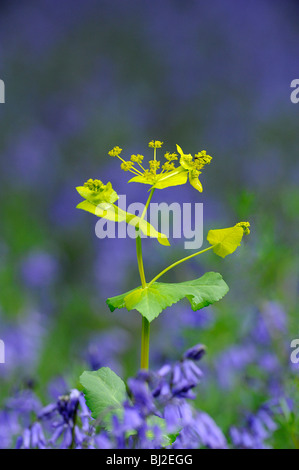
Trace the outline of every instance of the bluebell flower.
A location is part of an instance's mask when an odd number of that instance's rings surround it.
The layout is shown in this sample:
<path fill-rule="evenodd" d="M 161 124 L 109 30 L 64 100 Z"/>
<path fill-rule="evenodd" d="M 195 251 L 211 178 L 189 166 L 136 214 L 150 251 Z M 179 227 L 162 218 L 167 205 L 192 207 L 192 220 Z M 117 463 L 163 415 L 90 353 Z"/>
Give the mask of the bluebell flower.
<path fill-rule="evenodd" d="M 197 361 L 201 359 L 206 352 L 206 350 L 205 346 L 199 344 L 189 349 L 184 353 L 183 358 L 186 359 L 191 359 L 195 361 Z"/>
<path fill-rule="evenodd" d="M 76 389 L 72 389 L 68 395 L 60 396 L 55 403 L 51 403 L 43 407 L 34 408 L 36 419 L 33 423 L 28 425 L 21 436 L 18 440 L 18 446 L 21 448 L 60 448 L 64 449 L 72 447 L 77 448 L 88 447 L 91 443 L 93 432 L 92 433 L 91 414 L 86 404 L 83 394 Z"/>
<path fill-rule="evenodd" d="M 28 449 L 46 449 L 47 444 L 41 424 L 39 422 L 35 422 L 30 427 L 25 429 L 22 436 L 18 440 L 16 446 L 17 448 Z"/>
<path fill-rule="evenodd" d="M 176 439 L 172 447 L 176 449 L 189 448 L 198 448 L 205 447 L 213 449 L 223 449 L 227 448 L 226 438 L 214 421 L 207 413 L 199 412 L 195 416 L 191 423 L 183 427 Z"/>
<path fill-rule="evenodd" d="M 146 416 L 155 413 L 156 408 L 152 394 L 146 383 L 146 382 L 139 380 L 141 379 L 130 378 L 128 381 L 128 385 L 133 398 L 133 401 L 141 412 L 143 416 Z"/>
<path fill-rule="evenodd" d="M 164 412 L 163 416 L 165 420 L 168 432 L 176 432 L 181 429 L 185 426 L 192 424 L 193 420 L 193 414 L 191 406 L 184 400 L 177 400 L 169 403 L 165 405 Z"/>
<path fill-rule="evenodd" d="M 265 449 L 270 448 L 269 444 L 266 442 L 277 428 L 277 425 L 272 418 L 273 414 L 269 406 L 264 406 L 255 414 L 249 414 L 245 427 L 241 429 L 234 427 L 230 428 L 230 433 L 233 445 L 237 448 L 252 449 Z"/>
<path fill-rule="evenodd" d="M 93 439 L 94 443 L 95 444 L 91 444 L 90 448 L 107 449 L 111 449 L 115 446 L 114 445 L 111 439 L 111 436 L 108 436 L 108 434 L 103 432 L 97 435 L 95 435 Z"/>

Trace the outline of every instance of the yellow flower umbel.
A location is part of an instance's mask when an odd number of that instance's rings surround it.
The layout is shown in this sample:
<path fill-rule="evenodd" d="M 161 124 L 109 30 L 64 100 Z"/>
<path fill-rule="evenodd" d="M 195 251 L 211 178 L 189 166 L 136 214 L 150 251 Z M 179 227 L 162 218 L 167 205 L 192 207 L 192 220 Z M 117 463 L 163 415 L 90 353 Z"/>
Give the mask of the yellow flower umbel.
<path fill-rule="evenodd" d="M 118 157 L 121 161 L 121 169 L 125 171 L 129 171 L 135 175 L 142 175 L 143 173 L 134 166 L 136 162 L 140 167 L 141 167 L 143 171 L 145 171 L 141 164 L 142 160 L 143 160 L 143 156 L 138 154 L 139 155 L 132 155 L 130 160 L 128 161 L 124 160 L 120 155 L 120 154 L 122 150 L 120 147 L 117 146 L 108 152 L 108 155 L 114 157 Z"/>
<path fill-rule="evenodd" d="M 149 142 L 148 146 L 151 148 L 161 148 L 163 144 L 164 143 L 160 141 L 156 141 L 152 140 L 153 141 Z"/>
<path fill-rule="evenodd" d="M 105 185 L 100 180 L 96 179 L 90 179 L 82 185 L 76 188 L 80 195 L 85 199 L 91 203 L 96 204 L 105 203 L 109 203 L 111 204 L 117 201 L 119 197 L 118 197 L 117 193 L 113 190 L 111 182 L 109 182 Z"/>
<path fill-rule="evenodd" d="M 129 171 L 138 177 L 143 178 L 144 182 L 150 184 L 154 184 L 157 179 L 156 175 L 157 171 L 160 167 L 160 162 L 156 160 L 156 149 L 161 147 L 164 143 L 160 141 L 152 141 L 148 143 L 150 147 L 154 149 L 154 160 L 149 161 L 149 169 L 145 169 L 142 165 L 143 160 L 144 156 L 140 154 L 134 155 L 136 154 L 131 155 L 130 160 L 126 161 L 120 155 L 122 149 L 117 146 L 108 152 L 108 156 L 117 157 L 121 160 L 121 169 L 125 171 Z M 138 168 L 134 165 L 136 164 L 140 167 Z"/>
<path fill-rule="evenodd" d="M 116 156 L 122 161 L 121 168 L 125 171 L 129 171 L 135 175 L 129 182 L 137 182 L 150 185 L 154 188 L 161 189 L 172 186 L 181 185 L 186 183 L 188 179 L 191 185 L 201 193 L 203 189 L 201 183 L 198 178 L 205 165 L 210 163 L 212 157 L 206 154 L 204 150 L 194 155 L 184 153 L 180 146 L 177 145 L 177 153 L 166 152 L 164 155 L 166 162 L 161 164 L 157 159 L 157 150 L 163 146 L 163 141 L 153 140 L 147 145 L 154 150 L 154 159 L 149 161 L 149 168 L 145 168 L 142 164 L 144 156 L 139 154 L 131 156 L 129 161 L 124 160 L 120 155 L 122 149 L 115 147 L 109 152 L 109 156 Z M 176 166 L 176 162 L 179 158 L 179 165 Z"/>
<path fill-rule="evenodd" d="M 191 154 L 185 154 L 179 145 L 177 145 L 177 150 L 180 155 L 180 164 L 184 169 L 188 171 L 189 181 L 192 186 L 200 192 L 202 192 L 203 188 L 201 183 L 198 178 L 202 172 L 200 170 L 204 168 L 205 165 L 210 163 L 213 157 L 206 155 L 206 151 L 202 151 L 194 155 L 194 159 Z"/>
<path fill-rule="evenodd" d="M 114 157 L 115 156 L 119 156 L 120 152 L 121 154 L 122 149 L 120 147 L 116 146 L 112 149 L 112 150 L 108 152 L 109 155 Z"/>
<path fill-rule="evenodd" d="M 250 224 L 249 222 L 240 222 L 235 225 L 236 227 L 240 227 L 243 228 L 244 235 L 249 235 L 250 233 L 250 228 L 249 230 Z"/>

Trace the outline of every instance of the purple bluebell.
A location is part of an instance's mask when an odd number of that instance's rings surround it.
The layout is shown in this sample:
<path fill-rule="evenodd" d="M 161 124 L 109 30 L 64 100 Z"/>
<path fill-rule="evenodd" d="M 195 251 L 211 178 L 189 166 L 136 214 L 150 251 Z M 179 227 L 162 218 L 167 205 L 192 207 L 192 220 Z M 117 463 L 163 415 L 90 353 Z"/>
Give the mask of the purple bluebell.
<path fill-rule="evenodd" d="M 250 414 L 247 418 L 246 426 L 241 429 L 234 427 L 231 428 L 230 433 L 233 445 L 237 448 L 254 449 L 262 449 L 271 448 L 267 441 L 277 428 L 277 425 L 273 419 L 273 411 L 267 406 L 263 407 L 255 414 Z"/>
<path fill-rule="evenodd" d="M 195 416 L 191 423 L 183 427 L 176 439 L 172 447 L 176 449 L 189 448 L 199 448 L 204 447 L 214 449 L 223 449 L 227 448 L 227 442 L 223 433 L 210 416 L 206 413 L 202 412 L 198 412 Z"/>
<path fill-rule="evenodd" d="M 146 416 L 155 413 L 156 409 L 154 399 L 150 390 L 146 382 L 139 379 L 133 378 L 128 379 L 128 385 L 133 398 L 133 402 L 141 412 L 143 416 Z"/>
<path fill-rule="evenodd" d="M 186 359 L 191 359 L 195 361 L 197 361 L 201 359 L 206 352 L 206 349 L 204 345 L 199 344 L 189 349 L 184 353 L 183 358 Z"/>

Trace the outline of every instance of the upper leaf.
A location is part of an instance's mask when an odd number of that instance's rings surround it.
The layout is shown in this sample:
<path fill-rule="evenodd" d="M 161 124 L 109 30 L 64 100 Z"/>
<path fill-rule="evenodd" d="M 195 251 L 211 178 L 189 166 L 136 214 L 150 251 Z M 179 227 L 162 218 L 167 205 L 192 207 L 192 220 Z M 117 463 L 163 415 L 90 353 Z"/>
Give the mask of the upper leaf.
<path fill-rule="evenodd" d="M 150 185 L 154 188 L 158 189 L 162 189 L 173 186 L 182 185 L 186 183 L 188 178 L 188 173 L 181 165 L 179 167 L 171 171 L 164 173 L 153 175 L 151 179 L 146 172 L 144 175 L 136 176 L 130 179 L 129 182 L 137 182 Z"/>
<path fill-rule="evenodd" d="M 181 166 L 179 166 L 179 167 L 172 171 L 168 172 L 165 174 L 162 173 L 159 177 L 157 181 L 154 185 L 153 187 L 157 188 L 158 189 L 162 189 L 173 186 L 182 185 L 186 183 L 187 181 L 188 176 L 188 172 Z"/>
<path fill-rule="evenodd" d="M 86 200 L 85 200 L 77 205 L 77 208 L 90 212 L 99 217 L 101 217 L 111 221 L 118 222 L 125 222 L 135 227 L 140 229 L 146 236 L 157 238 L 160 244 L 167 246 L 171 245 L 170 244 L 166 236 L 158 231 L 149 223 L 145 220 L 135 215 L 125 211 L 113 204 L 106 202 L 101 203 L 97 205 Z"/>
<path fill-rule="evenodd" d="M 208 233 L 207 239 L 210 244 L 213 245 L 213 251 L 218 255 L 224 258 L 226 256 L 234 252 L 240 244 L 243 237 L 244 231 L 241 226 L 236 226 L 232 227 L 223 229 L 211 230 Z"/>
<path fill-rule="evenodd" d="M 161 283 L 155 282 L 151 285 L 144 288 L 140 287 L 124 294 L 107 299 L 107 304 L 112 312 L 117 308 L 127 308 L 127 310 L 137 309 L 150 323 L 155 318 L 166 308 L 186 297 L 189 301 L 193 310 L 195 311 L 207 306 L 221 299 L 229 290 L 227 285 L 219 273 L 210 272 L 205 274 L 200 278 L 195 280 L 178 283 Z"/>
<path fill-rule="evenodd" d="M 122 405 L 126 398 L 126 388 L 124 383 L 109 367 L 104 367 L 96 371 L 84 371 L 80 378 L 80 382 L 84 389 L 84 393 L 87 405 L 92 413 L 92 417 L 96 419 L 98 418 L 109 424 L 112 413 L 117 415 L 122 413 L 123 406 Z"/>

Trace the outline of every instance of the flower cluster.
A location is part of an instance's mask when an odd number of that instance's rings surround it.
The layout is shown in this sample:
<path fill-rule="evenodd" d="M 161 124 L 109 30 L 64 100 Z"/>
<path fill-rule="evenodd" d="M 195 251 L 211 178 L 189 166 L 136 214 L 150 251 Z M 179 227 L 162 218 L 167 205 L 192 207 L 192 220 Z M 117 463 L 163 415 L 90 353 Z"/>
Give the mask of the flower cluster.
<path fill-rule="evenodd" d="M 107 153 L 111 156 L 116 156 L 122 161 L 121 165 L 121 169 L 125 171 L 129 171 L 135 175 L 129 182 L 137 182 L 151 185 L 155 188 L 162 189 L 171 186 L 185 184 L 188 178 L 191 185 L 200 192 L 202 191 L 202 186 L 198 178 L 205 165 L 211 163 L 212 157 L 206 154 L 205 149 L 194 155 L 184 153 L 180 146 L 177 145 L 177 153 L 166 152 L 164 155 L 166 162 L 161 165 L 161 162 L 157 160 L 156 150 L 162 147 L 163 142 L 151 140 L 149 147 L 154 149 L 154 159 L 149 161 L 149 168 L 145 169 L 142 165 L 144 155 L 131 155 L 130 160 L 126 161 L 120 155 L 122 149 L 117 146 Z M 175 166 L 175 162 L 180 154 L 179 166 Z M 135 165 L 135 162 L 139 167 L 138 169 Z"/>
<path fill-rule="evenodd" d="M 149 142 L 148 146 L 151 148 L 161 148 L 163 144 L 163 142 L 161 141 L 151 140 L 153 141 Z"/>
<path fill-rule="evenodd" d="M 85 187 L 91 190 L 92 191 L 98 192 L 104 186 L 102 182 L 103 181 L 101 181 L 97 179 L 89 179 L 88 181 L 84 183 L 84 187 Z"/>
<path fill-rule="evenodd" d="M 240 227 L 243 228 L 244 233 L 245 235 L 249 235 L 250 233 L 250 223 L 248 222 L 240 222 L 236 224 L 236 227 Z"/>
<path fill-rule="evenodd" d="M 25 449 L 34 448 L 59 448 L 63 449 L 70 448 L 80 448 L 87 447 L 90 443 L 91 436 L 90 431 L 90 412 L 86 405 L 84 397 L 82 393 L 76 389 L 72 389 L 69 394 L 58 397 L 57 403 L 52 403 L 39 410 L 36 414 L 36 421 L 25 428 L 21 436 L 17 439 L 17 443 L 16 447 Z"/>

